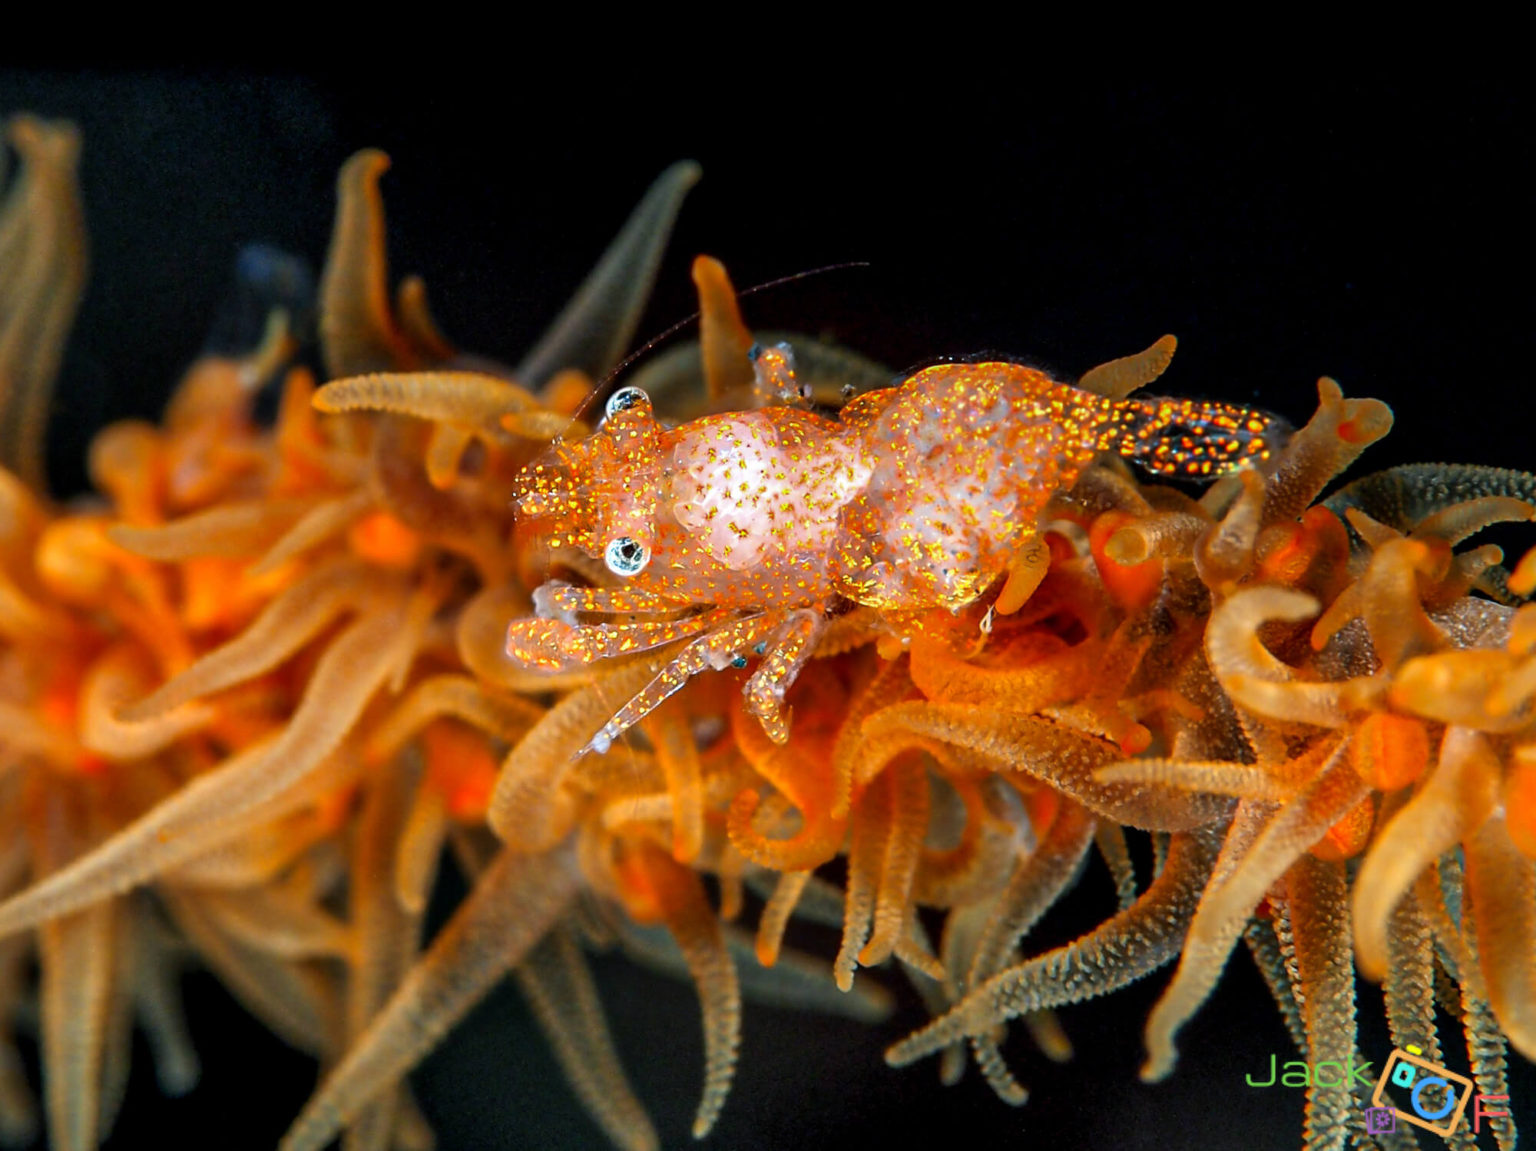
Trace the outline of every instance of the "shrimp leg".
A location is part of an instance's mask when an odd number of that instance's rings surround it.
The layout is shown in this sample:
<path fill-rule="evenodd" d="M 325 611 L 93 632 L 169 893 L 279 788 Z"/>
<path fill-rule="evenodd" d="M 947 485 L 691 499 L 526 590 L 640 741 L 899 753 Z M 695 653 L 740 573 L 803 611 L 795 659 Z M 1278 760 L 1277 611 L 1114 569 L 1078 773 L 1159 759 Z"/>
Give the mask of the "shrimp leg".
<path fill-rule="evenodd" d="M 785 694 L 815 650 L 816 643 L 825 627 L 825 616 L 814 608 L 788 612 L 788 617 L 772 639 L 761 664 L 749 679 L 744 689 L 749 713 L 756 717 L 771 741 L 783 745 L 789 738 L 789 722 L 783 706 Z"/>
<path fill-rule="evenodd" d="M 815 612 L 767 612 L 731 621 L 687 645 L 642 691 L 618 710 L 582 750 L 604 753 L 616 740 L 706 668 L 745 667 L 748 647 L 765 653 L 771 640 L 775 647 L 745 686 L 753 713 L 763 720 L 763 729 L 773 735 L 772 721 L 788 737 L 788 727 L 782 716 L 783 693 L 813 649 L 820 614 Z M 811 616 L 812 627 L 807 627 L 801 616 Z M 763 703 L 754 700 L 754 686 Z"/>
<path fill-rule="evenodd" d="M 519 619 L 509 625 L 505 652 L 513 663 L 527 670 L 568 672 L 579 670 L 601 660 L 635 654 L 678 640 L 708 632 L 733 620 L 739 614 L 736 608 L 718 608 L 676 620 L 645 620 L 633 623 L 581 625 L 562 619 Z"/>

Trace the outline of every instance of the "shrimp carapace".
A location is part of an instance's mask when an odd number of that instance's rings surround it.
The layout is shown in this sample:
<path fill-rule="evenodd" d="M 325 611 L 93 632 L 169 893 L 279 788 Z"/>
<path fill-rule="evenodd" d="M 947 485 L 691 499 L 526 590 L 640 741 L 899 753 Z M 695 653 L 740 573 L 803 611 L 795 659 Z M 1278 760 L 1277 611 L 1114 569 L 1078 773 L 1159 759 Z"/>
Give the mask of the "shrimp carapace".
<path fill-rule="evenodd" d="M 633 387 L 614 393 L 598 432 L 585 440 L 559 443 L 522 473 L 517 486 L 518 511 L 537 520 L 552 548 L 576 548 L 605 563 L 619 587 L 558 587 L 537 598 L 539 618 L 511 623 L 508 656 L 525 667 L 570 670 L 598 660 L 687 639 L 681 651 L 596 739 L 601 747 L 703 668 L 766 656 L 746 685 L 751 708 L 775 739 L 787 733 L 778 703 L 814 646 L 828 610 L 840 602 L 901 611 L 963 607 L 983 596 L 1034 537 L 1045 505 L 1103 451 L 1118 452 L 1160 475 L 1207 479 L 1272 458 L 1284 429 L 1280 420 L 1262 411 L 1228 403 L 1099 395 L 1015 363 L 967 363 L 927 367 L 892 388 L 860 395 L 832 418 L 789 402 L 706 417 L 670 427 L 657 420 L 646 393 Z M 786 348 L 755 358 L 758 375 L 793 376 Z M 639 621 L 580 623 L 580 615 L 638 614 Z M 759 388 L 770 399 L 786 389 Z"/>

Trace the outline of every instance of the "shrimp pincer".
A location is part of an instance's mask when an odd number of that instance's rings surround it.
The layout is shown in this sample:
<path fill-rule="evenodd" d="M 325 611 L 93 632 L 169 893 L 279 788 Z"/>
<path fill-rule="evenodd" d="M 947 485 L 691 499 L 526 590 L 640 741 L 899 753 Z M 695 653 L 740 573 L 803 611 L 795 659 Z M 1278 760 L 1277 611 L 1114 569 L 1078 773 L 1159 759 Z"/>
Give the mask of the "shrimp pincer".
<path fill-rule="evenodd" d="M 568 670 L 678 641 L 681 651 L 594 736 L 587 750 L 602 750 L 700 671 L 761 660 L 744 688 L 748 709 L 777 743 L 788 738 L 783 697 L 816 645 L 828 615 L 851 604 L 890 610 L 959 609 L 982 597 L 1036 537 L 1044 506 L 1102 452 L 1115 451 L 1157 475 L 1205 480 L 1272 457 L 1283 429 L 1276 417 L 1242 405 L 1176 399 L 1116 398 L 1057 381 L 1020 363 L 950 363 L 924 368 L 894 387 L 858 396 L 832 418 L 803 407 L 787 346 L 755 354 L 759 393 L 771 406 L 703 417 L 671 427 L 657 420 L 645 391 L 627 387 L 613 394 L 599 429 L 585 440 L 557 443 L 522 472 L 516 490 L 519 513 L 536 520 L 551 547 L 575 548 L 603 561 L 618 583 L 608 588 L 548 584 L 535 596 L 536 618 L 512 622 L 506 639 L 509 658 L 528 669 Z M 579 616 L 622 616 L 627 622 L 581 622 Z"/>

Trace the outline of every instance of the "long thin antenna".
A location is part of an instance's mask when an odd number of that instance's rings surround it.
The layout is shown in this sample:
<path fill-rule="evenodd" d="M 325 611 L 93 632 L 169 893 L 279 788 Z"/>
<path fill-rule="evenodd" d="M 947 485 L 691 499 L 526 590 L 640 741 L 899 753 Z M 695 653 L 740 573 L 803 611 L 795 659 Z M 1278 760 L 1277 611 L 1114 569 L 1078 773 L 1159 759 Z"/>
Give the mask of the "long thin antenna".
<path fill-rule="evenodd" d="M 622 360 L 599 381 L 576 414 L 579 418 L 599 403 L 612 383 L 631 365 L 674 335 L 699 319 L 701 312 L 697 310 L 650 339 Z M 798 272 L 755 285 L 738 293 L 738 299 L 743 299 L 762 292 L 815 276 L 841 270 L 871 267 L 870 261 L 847 261 Z"/>

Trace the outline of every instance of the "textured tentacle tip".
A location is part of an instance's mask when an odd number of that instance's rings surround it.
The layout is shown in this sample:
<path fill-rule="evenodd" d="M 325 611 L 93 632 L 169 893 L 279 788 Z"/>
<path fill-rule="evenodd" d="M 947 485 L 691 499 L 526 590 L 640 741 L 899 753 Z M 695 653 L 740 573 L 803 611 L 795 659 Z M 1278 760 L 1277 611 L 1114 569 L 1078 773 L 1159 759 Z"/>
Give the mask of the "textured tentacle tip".
<path fill-rule="evenodd" d="M 1149 1043 L 1147 1056 L 1138 1072 L 1138 1077 L 1143 1083 L 1152 1084 L 1164 1081 L 1171 1075 L 1177 1063 L 1178 1047 L 1170 1040 L 1160 1043 Z"/>
<path fill-rule="evenodd" d="M 1390 407 L 1380 400 L 1365 398 L 1342 400 L 1342 392 L 1334 381 L 1326 380 L 1340 400 L 1341 419 L 1337 430 L 1340 439 L 1349 444 L 1364 447 L 1384 437 L 1393 427 L 1394 415 Z"/>
<path fill-rule="evenodd" d="M 1177 347 L 1177 338 L 1169 333 L 1163 336 L 1146 349 L 1138 353 L 1106 362 L 1089 370 L 1078 381 L 1078 388 L 1114 399 L 1121 399 L 1161 376 L 1169 366 Z"/>

